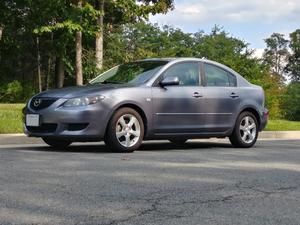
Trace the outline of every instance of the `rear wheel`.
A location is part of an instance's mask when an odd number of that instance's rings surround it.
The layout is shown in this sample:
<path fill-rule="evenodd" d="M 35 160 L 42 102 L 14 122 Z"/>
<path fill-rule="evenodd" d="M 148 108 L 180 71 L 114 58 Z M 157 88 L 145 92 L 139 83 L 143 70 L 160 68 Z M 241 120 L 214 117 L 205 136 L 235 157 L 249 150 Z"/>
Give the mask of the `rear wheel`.
<path fill-rule="evenodd" d="M 72 143 L 71 141 L 61 140 L 50 138 L 42 138 L 45 143 L 52 147 L 57 148 L 62 148 L 67 147 Z"/>
<path fill-rule="evenodd" d="M 109 148 L 113 151 L 118 152 L 132 152 L 140 147 L 143 139 L 144 133 L 144 124 L 142 119 L 138 112 L 131 108 L 120 108 L 115 114 L 114 114 L 109 123 L 105 138 L 105 142 L 108 148 Z"/>
<path fill-rule="evenodd" d="M 232 134 L 229 138 L 233 146 L 237 147 L 246 148 L 252 147 L 256 142 L 258 135 L 258 123 L 256 117 L 250 112 L 244 112 L 239 115 L 239 116 L 236 122 L 234 130 Z"/>

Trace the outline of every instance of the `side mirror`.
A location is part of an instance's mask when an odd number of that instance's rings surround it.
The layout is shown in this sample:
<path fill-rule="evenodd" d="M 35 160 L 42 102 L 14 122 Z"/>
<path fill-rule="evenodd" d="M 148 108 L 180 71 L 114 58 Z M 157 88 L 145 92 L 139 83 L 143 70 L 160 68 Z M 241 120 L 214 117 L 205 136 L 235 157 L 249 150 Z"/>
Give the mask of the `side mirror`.
<path fill-rule="evenodd" d="M 159 83 L 162 87 L 167 86 L 179 85 L 179 81 L 178 77 L 167 77 L 164 79 Z"/>

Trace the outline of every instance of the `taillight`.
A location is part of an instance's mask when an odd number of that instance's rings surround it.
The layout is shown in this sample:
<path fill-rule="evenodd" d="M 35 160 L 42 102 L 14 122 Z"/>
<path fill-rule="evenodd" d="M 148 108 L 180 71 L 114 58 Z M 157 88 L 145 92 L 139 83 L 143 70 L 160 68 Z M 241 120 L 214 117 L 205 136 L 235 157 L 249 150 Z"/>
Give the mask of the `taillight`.
<path fill-rule="evenodd" d="M 268 119 L 269 117 L 269 112 L 266 108 L 263 113 L 264 117 Z"/>

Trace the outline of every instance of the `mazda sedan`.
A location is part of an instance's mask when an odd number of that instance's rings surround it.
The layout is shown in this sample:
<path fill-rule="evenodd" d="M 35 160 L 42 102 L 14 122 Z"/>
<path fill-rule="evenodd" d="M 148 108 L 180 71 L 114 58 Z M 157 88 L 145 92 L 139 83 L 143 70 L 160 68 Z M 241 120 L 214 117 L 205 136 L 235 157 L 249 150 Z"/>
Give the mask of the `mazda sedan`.
<path fill-rule="evenodd" d="M 257 140 L 258 134 L 266 125 L 269 112 L 264 108 L 265 100 L 263 88 L 250 83 L 235 71 L 221 64 L 209 60 L 193 58 L 173 58 L 171 59 L 148 59 L 119 65 L 101 74 L 84 86 L 61 88 L 40 93 L 31 98 L 24 111 L 25 115 L 24 132 L 31 137 L 40 137 L 49 145 L 53 147 L 66 147 L 73 142 L 104 141 L 112 151 L 125 152 L 131 152 L 139 148 L 143 140 L 165 139 L 177 144 L 184 144 L 188 139 L 216 137 L 221 138 L 228 137 L 233 146 L 245 148 L 253 146 Z"/>

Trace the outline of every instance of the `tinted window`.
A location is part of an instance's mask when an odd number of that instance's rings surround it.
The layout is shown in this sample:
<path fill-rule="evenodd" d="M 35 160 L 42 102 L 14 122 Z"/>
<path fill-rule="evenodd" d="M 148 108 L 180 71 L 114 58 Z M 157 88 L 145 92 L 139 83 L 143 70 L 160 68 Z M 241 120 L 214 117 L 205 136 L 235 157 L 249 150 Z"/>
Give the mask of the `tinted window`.
<path fill-rule="evenodd" d="M 231 87 L 236 86 L 236 77 L 228 72 L 216 66 L 209 64 L 204 64 L 205 75 L 206 81 L 207 86 L 212 86 L 227 87 Z"/>
<path fill-rule="evenodd" d="M 164 72 L 163 77 L 163 79 L 167 77 L 178 77 L 180 83 L 179 84 L 179 85 L 184 86 L 194 86 L 199 85 L 199 64 L 195 62 L 189 62 L 185 63 L 179 63 L 172 66 Z"/>
<path fill-rule="evenodd" d="M 167 61 L 137 61 L 139 62 L 134 62 L 120 65 L 109 70 L 100 75 L 96 78 L 90 82 L 91 84 L 106 83 L 124 83 L 141 84 L 146 82 L 154 76 L 164 65 L 168 63 Z"/>

